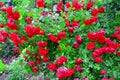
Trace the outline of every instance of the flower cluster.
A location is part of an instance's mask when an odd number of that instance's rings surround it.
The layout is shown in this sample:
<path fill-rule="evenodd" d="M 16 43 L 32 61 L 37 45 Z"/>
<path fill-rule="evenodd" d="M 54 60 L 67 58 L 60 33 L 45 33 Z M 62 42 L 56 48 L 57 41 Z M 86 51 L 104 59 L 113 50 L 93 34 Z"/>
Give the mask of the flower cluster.
<path fill-rule="evenodd" d="M 104 46 L 97 48 L 91 53 L 91 55 L 94 59 L 94 62 L 97 62 L 95 63 L 103 61 L 102 60 L 102 59 L 101 55 L 105 53 L 114 53 L 117 48 L 119 48 L 119 43 L 117 42 L 112 41 L 111 39 L 104 36 L 104 29 L 100 30 L 96 31 L 98 32 L 88 32 L 87 35 L 88 39 L 92 40 L 93 41 L 98 41 L 100 43 L 104 44 Z M 87 49 L 90 50 L 94 49 L 94 47 L 95 43 L 93 42 L 89 42 L 87 45 Z"/>
<path fill-rule="evenodd" d="M 8 33 L 5 31 L 4 30 L 0 30 L 0 42 L 5 42 L 8 36 Z"/>
<path fill-rule="evenodd" d="M 44 34 L 44 30 L 41 30 L 40 27 L 34 27 L 33 25 L 29 24 L 26 26 L 25 26 L 24 30 L 25 30 L 27 35 L 30 37 L 31 37 L 37 34 L 42 35 Z"/>
<path fill-rule="evenodd" d="M 87 2 L 85 6 L 82 2 L 77 1 L 79 0 L 74 0 L 71 2 L 67 2 L 65 5 L 67 9 L 70 9 L 74 14 L 76 10 L 80 14 L 79 10 L 84 11 L 82 12 L 88 11 L 90 14 L 89 18 L 85 16 L 87 15 L 83 15 L 83 18 L 78 20 L 73 17 L 70 20 L 68 16 L 70 12 L 69 11 L 64 13 L 59 16 L 62 21 L 63 19 L 63 23 L 62 27 L 59 23 L 61 30 L 59 30 L 55 29 L 56 33 L 52 32 L 48 32 L 42 27 L 50 26 L 46 24 L 47 21 L 50 25 L 52 21 L 50 22 L 46 20 L 42 22 L 37 22 L 41 24 L 35 24 L 34 20 L 41 21 L 43 21 L 35 17 L 26 14 L 24 17 L 22 15 L 23 20 L 24 18 L 25 23 L 23 27 L 18 27 L 22 25 L 18 23 L 18 20 L 22 22 L 19 18 L 21 17 L 20 13 L 18 11 L 14 11 L 12 6 L 4 7 L 1 2 L 0 5 L 0 11 L 3 11 L 6 15 L 7 19 L 5 24 L 1 23 L 0 24 L 0 28 L 5 29 L 5 30 L 4 30 L 0 30 L 0 42 L 5 42 L 8 36 L 10 39 L 14 44 L 14 52 L 18 54 L 25 51 L 22 50 L 26 50 L 24 55 L 24 60 L 27 64 L 26 65 L 30 68 L 32 72 L 37 73 L 43 68 L 43 63 L 46 63 L 45 68 L 44 66 L 45 71 L 51 71 L 55 72 L 56 77 L 60 79 L 60 80 L 65 79 L 65 80 L 69 77 L 74 78 L 74 80 L 79 80 L 80 77 L 83 80 L 88 80 L 89 75 L 86 77 L 87 73 L 82 73 L 84 71 L 91 73 L 92 73 L 92 69 L 95 69 L 91 66 L 87 66 L 88 68 L 89 69 L 85 69 L 86 65 L 83 64 L 85 64 L 89 65 L 90 62 L 95 64 L 101 62 L 105 58 L 103 58 L 105 54 L 113 53 L 117 55 L 119 58 L 120 54 L 120 50 L 119 49 L 120 45 L 118 41 L 117 43 L 117 39 L 120 40 L 120 26 L 117 26 L 112 36 L 112 38 L 110 37 L 106 37 L 105 33 L 105 29 L 102 29 L 94 32 L 90 30 L 90 32 L 89 29 L 84 31 L 84 28 L 82 31 L 81 25 L 86 26 L 90 25 L 98 20 L 98 14 L 104 12 L 104 8 L 105 7 L 101 6 L 98 8 L 94 8 L 93 3 L 91 2 Z M 105 77 L 105 74 L 107 74 L 107 70 L 106 69 L 102 69 L 98 72 L 100 75 L 104 75 L 104 77 L 100 80 L 114 80 L 114 78 L 109 78 L 109 79 Z M 36 5 L 40 8 L 44 7 L 46 1 L 42 0 L 36 0 Z M 61 12 L 63 8 L 63 4 L 60 0 L 57 5 L 57 11 Z M 51 17 L 53 13 L 49 12 L 42 11 L 41 13 L 40 11 L 40 16 L 44 17 L 48 16 L 49 13 Z M 87 55 L 93 56 L 90 58 Z M 76 75 L 76 73 L 80 73 L 81 74 Z M 86 52 L 90 53 L 92 54 L 86 54 L 88 53 Z M 90 70 L 91 71 L 87 71 L 85 70 Z M 76 30 L 78 27 L 78 31 Z M 87 30 L 88 32 L 86 33 L 85 33 Z M 115 38 L 116 40 L 112 39 Z M 4 31 L 7 30 L 9 31 L 7 32 L 8 31 Z M 82 57 L 87 57 L 85 58 Z"/>

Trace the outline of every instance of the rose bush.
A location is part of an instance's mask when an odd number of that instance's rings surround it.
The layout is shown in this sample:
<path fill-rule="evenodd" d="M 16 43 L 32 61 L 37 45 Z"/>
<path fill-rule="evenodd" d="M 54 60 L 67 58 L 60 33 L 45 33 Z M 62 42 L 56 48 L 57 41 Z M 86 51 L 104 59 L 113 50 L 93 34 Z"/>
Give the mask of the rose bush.
<path fill-rule="evenodd" d="M 71 2 L 67 2 L 65 5 L 67 9 L 67 11 L 63 11 L 63 4 L 62 2 L 58 2 L 57 7 L 58 13 L 55 13 L 47 11 L 43 8 L 45 4 L 44 0 L 36 0 L 36 6 L 39 8 L 32 9 L 28 11 L 24 9 L 20 10 L 11 6 L 5 6 L 1 5 L 0 9 L 0 13 L 2 13 L 4 17 L 4 23 L 0 23 L 0 29 L 1 27 L 0 34 L 0 42 L 3 42 L 9 39 L 13 42 L 15 49 L 14 47 L 14 52 L 17 54 L 23 55 L 23 58 L 26 63 L 26 64 L 23 69 L 25 69 L 29 72 L 33 72 L 35 74 L 42 72 L 46 75 L 50 75 L 50 77 L 54 79 L 56 77 L 60 80 L 94 80 L 109 80 L 120 79 L 119 74 L 118 66 L 120 67 L 119 63 L 120 59 L 120 50 L 119 52 L 120 45 L 119 40 L 120 26 L 116 26 L 114 33 L 108 36 L 107 37 L 106 32 L 103 27 L 99 25 L 99 21 L 98 23 L 99 18 L 104 17 L 104 13 L 105 9 L 103 6 L 94 6 L 94 3 L 90 2 L 80 2 L 76 0 L 74 0 Z M 111 73 L 117 70 L 117 74 L 115 73 Z M 112 67 L 114 66 L 115 68 Z"/>

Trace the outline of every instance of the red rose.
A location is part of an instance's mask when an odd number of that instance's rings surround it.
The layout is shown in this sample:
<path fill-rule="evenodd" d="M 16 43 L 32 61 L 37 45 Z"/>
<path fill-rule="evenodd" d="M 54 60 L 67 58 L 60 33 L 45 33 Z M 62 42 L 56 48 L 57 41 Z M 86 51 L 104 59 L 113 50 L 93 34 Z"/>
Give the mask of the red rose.
<path fill-rule="evenodd" d="M 38 33 L 41 35 L 42 35 L 46 32 L 43 30 L 42 30 Z"/>
<path fill-rule="evenodd" d="M 32 37 L 34 34 L 34 27 L 31 25 L 26 25 L 28 26 L 24 26 L 26 27 L 24 28 L 26 32 L 26 34 L 30 37 Z"/>
<path fill-rule="evenodd" d="M 92 23 L 90 19 L 86 19 L 83 21 L 85 25 L 90 25 Z"/>
<path fill-rule="evenodd" d="M 25 26 L 24 30 L 25 30 L 27 35 L 30 37 L 34 36 L 35 34 L 39 34 L 40 32 L 40 28 L 38 27 L 35 28 L 34 26 L 29 24 L 30 25 Z"/>
<path fill-rule="evenodd" d="M 80 67 L 81 66 L 75 65 L 74 66 L 77 71 L 82 71 L 84 69 Z"/>
<path fill-rule="evenodd" d="M 75 31 L 74 30 L 74 27 L 68 27 L 68 31 L 71 32 Z"/>
<path fill-rule="evenodd" d="M 74 69 L 70 68 L 68 68 L 66 74 L 67 72 L 66 76 L 68 77 L 73 75 L 74 73 Z"/>
<path fill-rule="evenodd" d="M 81 21 L 73 19 L 72 20 L 71 26 L 73 27 L 78 26 L 80 26 L 79 23 Z"/>
<path fill-rule="evenodd" d="M 44 7 L 45 3 L 44 0 L 36 0 L 36 3 L 38 7 Z"/>
<path fill-rule="evenodd" d="M 2 2 L 0 2 L 0 7 L 3 7 L 4 5 L 4 3 Z"/>
<path fill-rule="evenodd" d="M 94 32 L 88 32 L 87 35 L 88 39 L 92 40 L 96 40 L 97 38 L 97 34 Z"/>
<path fill-rule="evenodd" d="M 120 56 L 120 51 L 117 51 L 117 56 Z"/>
<path fill-rule="evenodd" d="M 52 62 L 50 62 L 46 67 L 50 70 L 56 70 L 57 68 L 56 64 L 55 64 Z"/>
<path fill-rule="evenodd" d="M 62 4 L 63 6 L 62 2 L 63 1 L 59 2 L 58 3 L 56 7 L 57 11 L 61 11 L 62 9 Z"/>
<path fill-rule="evenodd" d="M 2 28 L 6 25 L 5 24 L 0 23 L 0 28 Z"/>
<path fill-rule="evenodd" d="M 38 69 L 37 66 L 33 66 L 32 69 L 32 71 L 36 73 L 37 71 L 38 73 Z"/>
<path fill-rule="evenodd" d="M 48 49 L 42 48 L 38 48 L 38 53 L 42 56 L 43 56 L 47 55 L 48 51 Z"/>
<path fill-rule="evenodd" d="M 40 62 L 41 61 L 37 60 L 35 62 L 36 65 L 40 64 Z"/>
<path fill-rule="evenodd" d="M 56 60 L 56 64 L 61 64 L 61 66 L 64 62 L 68 61 L 67 60 L 66 56 L 59 56 Z"/>
<path fill-rule="evenodd" d="M 93 57 L 97 57 L 101 55 L 100 54 L 102 53 L 92 52 L 91 56 Z"/>
<path fill-rule="evenodd" d="M 88 78 L 82 78 L 82 80 L 88 80 Z"/>
<path fill-rule="evenodd" d="M 37 45 L 40 47 L 45 47 L 47 44 L 47 42 L 41 40 L 37 42 Z"/>
<path fill-rule="evenodd" d="M 100 70 L 100 72 L 98 73 L 102 74 L 106 74 L 106 70 Z"/>
<path fill-rule="evenodd" d="M 56 76 L 60 79 L 71 76 L 74 74 L 74 70 L 71 68 L 61 67 L 57 69 Z"/>
<path fill-rule="evenodd" d="M 0 9 L 1 11 L 6 12 L 7 9 L 5 7 L 1 7 Z"/>
<path fill-rule="evenodd" d="M 109 49 L 109 52 L 114 53 L 115 52 L 115 48 L 111 47 L 107 48 Z"/>
<path fill-rule="evenodd" d="M 65 36 L 66 38 L 66 33 L 63 29 L 62 31 L 58 32 L 57 37 L 60 39 L 64 38 Z"/>
<path fill-rule="evenodd" d="M 40 34 L 40 27 L 35 27 L 34 30 L 34 34 Z"/>
<path fill-rule="evenodd" d="M 8 28 L 12 30 L 16 30 L 18 26 L 17 25 L 15 22 L 7 22 L 6 24 Z"/>
<path fill-rule="evenodd" d="M 27 65 L 30 65 L 28 66 L 33 65 L 36 64 L 32 61 L 29 61 L 28 63 L 27 61 Z"/>
<path fill-rule="evenodd" d="M 7 32 L 4 30 L 0 30 L 0 35 L 1 35 L 6 38 L 7 36 L 8 38 L 8 32 Z"/>
<path fill-rule="evenodd" d="M 82 59 L 80 58 L 76 58 L 75 61 L 76 64 L 80 64 L 82 61 Z"/>
<path fill-rule="evenodd" d="M 13 19 L 18 20 L 20 17 L 20 13 L 18 11 L 14 11 L 13 14 Z"/>
<path fill-rule="evenodd" d="M 95 46 L 94 42 L 88 42 L 86 46 L 87 49 L 90 50 L 94 49 L 94 44 Z"/>
<path fill-rule="evenodd" d="M 109 79 L 105 77 L 100 80 L 109 80 Z"/>
<path fill-rule="evenodd" d="M 40 56 L 36 56 L 36 59 L 39 60 L 40 60 Z"/>
<path fill-rule="evenodd" d="M 76 10 L 78 10 L 82 8 L 81 4 L 77 1 L 79 0 L 73 0 L 72 5 L 72 7 Z"/>
<path fill-rule="evenodd" d="M 98 14 L 98 9 L 94 8 L 93 8 L 91 13 L 94 17 L 95 16 Z"/>
<path fill-rule="evenodd" d="M 26 50 L 26 54 L 30 54 L 30 52 L 27 48 Z"/>
<path fill-rule="evenodd" d="M 49 58 L 48 57 L 44 57 L 42 60 L 45 62 L 49 61 Z"/>
<path fill-rule="evenodd" d="M 94 62 L 96 62 L 97 63 L 102 61 L 102 57 L 96 57 L 95 59 L 94 57 Z"/>
<path fill-rule="evenodd" d="M 75 38 L 78 43 L 81 43 L 82 41 L 82 37 L 78 35 L 76 35 Z"/>
<path fill-rule="evenodd" d="M 80 45 L 76 42 L 73 43 L 73 48 L 78 48 L 79 46 Z"/>
<path fill-rule="evenodd" d="M 67 72 L 66 74 L 67 70 L 67 68 L 65 67 L 61 67 L 57 69 L 56 76 L 60 79 L 64 78 L 65 77 L 66 77 Z"/>
<path fill-rule="evenodd" d="M 59 43 L 58 42 L 58 37 L 54 36 L 52 33 L 48 33 L 50 34 L 47 34 L 47 37 L 53 42 Z"/>
<path fill-rule="evenodd" d="M 19 47 L 14 47 L 16 48 L 13 48 L 14 53 L 19 54 L 20 54 L 20 52 L 18 48 Z"/>
<path fill-rule="evenodd" d="M 26 18 L 25 16 L 25 20 L 29 25 L 32 21 L 32 18 L 28 16 Z"/>
<path fill-rule="evenodd" d="M 25 36 L 21 36 L 21 40 L 24 41 L 28 40 L 26 39 Z"/>
<path fill-rule="evenodd" d="M 23 56 L 24 60 L 27 60 L 28 59 L 27 56 Z"/>
<path fill-rule="evenodd" d="M 48 15 L 47 14 L 47 12 L 43 11 L 39 14 L 42 16 Z"/>
<path fill-rule="evenodd" d="M 90 19 L 91 24 L 92 23 L 97 21 L 98 20 L 97 16 L 92 16 Z"/>
<path fill-rule="evenodd" d="M 68 2 L 67 1 L 65 5 L 67 9 L 68 8 L 70 7 L 70 3 Z"/>
<path fill-rule="evenodd" d="M 13 7 L 12 6 L 8 6 L 6 9 L 6 12 L 7 18 L 12 18 L 13 12 L 12 14 Z"/>
<path fill-rule="evenodd" d="M 102 5 L 98 10 L 100 13 L 103 12 L 104 12 L 104 7 Z"/>
<path fill-rule="evenodd" d="M 31 54 L 32 56 L 36 56 L 34 55 L 37 53 L 33 52 Z"/>
<path fill-rule="evenodd" d="M 79 80 L 79 78 L 75 78 L 72 80 Z"/>
<path fill-rule="evenodd" d="M 113 78 L 109 78 L 109 80 L 116 80 Z"/>
<path fill-rule="evenodd" d="M 12 34 L 11 32 L 9 36 L 12 41 L 13 41 L 14 45 L 18 45 L 18 43 L 21 43 L 21 38 L 20 40 L 19 35 L 14 32 L 12 32 Z"/>
<path fill-rule="evenodd" d="M 86 4 L 86 8 L 89 10 L 92 6 L 92 2 L 89 2 Z"/>

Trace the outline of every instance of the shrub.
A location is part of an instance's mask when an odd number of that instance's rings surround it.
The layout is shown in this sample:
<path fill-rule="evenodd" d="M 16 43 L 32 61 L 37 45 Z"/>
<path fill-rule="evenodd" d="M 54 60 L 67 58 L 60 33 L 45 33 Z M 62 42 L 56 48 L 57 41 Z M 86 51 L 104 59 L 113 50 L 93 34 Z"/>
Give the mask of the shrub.
<path fill-rule="evenodd" d="M 25 6 L 22 6 L 14 8 L 10 6 L 3 8 L 2 6 L 1 11 L 6 14 L 6 23 L 7 23 L 4 28 L 8 33 L 9 35 L 7 37 L 13 42 L 15 49 L 16 52 L 22 54 L 26 64 L 23 65 L 28 72 L 32 72 L 36 74 L 39 74 L 39 72 L 43 72 L 44 74 L 49 76 L 53 79 L 56 78 L 64 80 L 79 79 L 86 80 L 84 79 L 97 80 L 102 80 L 110 78 L 120 79 L 119 75 L 119 71 L 118 68 L 120 67 L 119 62 L 119 46 L 120 48 L 119 43 L 120 35 L 119 37 L 120 28 L 118 25 L 114 30 L 112 35 L 108 35 L 106 29 L 108 28 L 106 25 L 106 28 L 102 27 L 101 26 L 99 22 L 99 18 L 103 18 L 105 9 L 104 7 L 100 5 L 100 6 L 95 5 L 91 2 L 84 1 L 84 3 L 74 0 L 71 2 L 66 3 L 67 11 L 61 11 L 63 10 L 63 6 L 62 2 L 58 2 L 57 6 L 56 7 L 58 13 L 52 13 L 42 8 L 44 5 L 44 0 L 37 0 L 37 4 L 38 10 L 37 8 L 26 11 L 25 10 Z M 102 70 L 106 70 L 106 74 L 102 74 L 98 73 Z M 7 40 L 5 35 L 1 34 L 3 39 Z M 1 42 L 5 42 L 3 41 L 1 40 Z"/>

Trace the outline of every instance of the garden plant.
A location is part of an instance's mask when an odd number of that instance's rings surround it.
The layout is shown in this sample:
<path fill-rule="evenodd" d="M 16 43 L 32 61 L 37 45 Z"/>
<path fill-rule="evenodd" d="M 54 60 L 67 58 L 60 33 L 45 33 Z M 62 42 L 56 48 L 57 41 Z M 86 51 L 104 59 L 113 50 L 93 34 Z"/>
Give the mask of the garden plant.
<path fill-rule="evenodd" d="M 56 11 L 52 10 L 53 5 L 52 0 L 33 0 L 33 2 L 29 0 L 13 0 L 13 6 L 5 5 L 3 1 L 0 4 L 0 58 L 5 58 L 9 56 L 14 56 L 13 60 L 8 64 L 4 64 L 0 59 L 0 72 L 9 71 L 9 75 L 7 76 L 6 80 L 27 80 L 24 75 L 32 74 L 32 76 L 36 76 L 42 73 L 43 75 L 48 77 L 51 80 L 120 80 L 120 41 L 120 14 L 119 7 L 114 8 L 113 4 L 119 5 L 119 0 L 117 2 L 114 0 L 67 0 L 65 4 L 63 4 L 62 0 L 58 1 L 56 5 Z M 51 3 L 52 7 L 48 8 Z M 36 5 L 31 4 L 33 3 Z M 31 79 L 34 80 L 36 79 Z"/>

